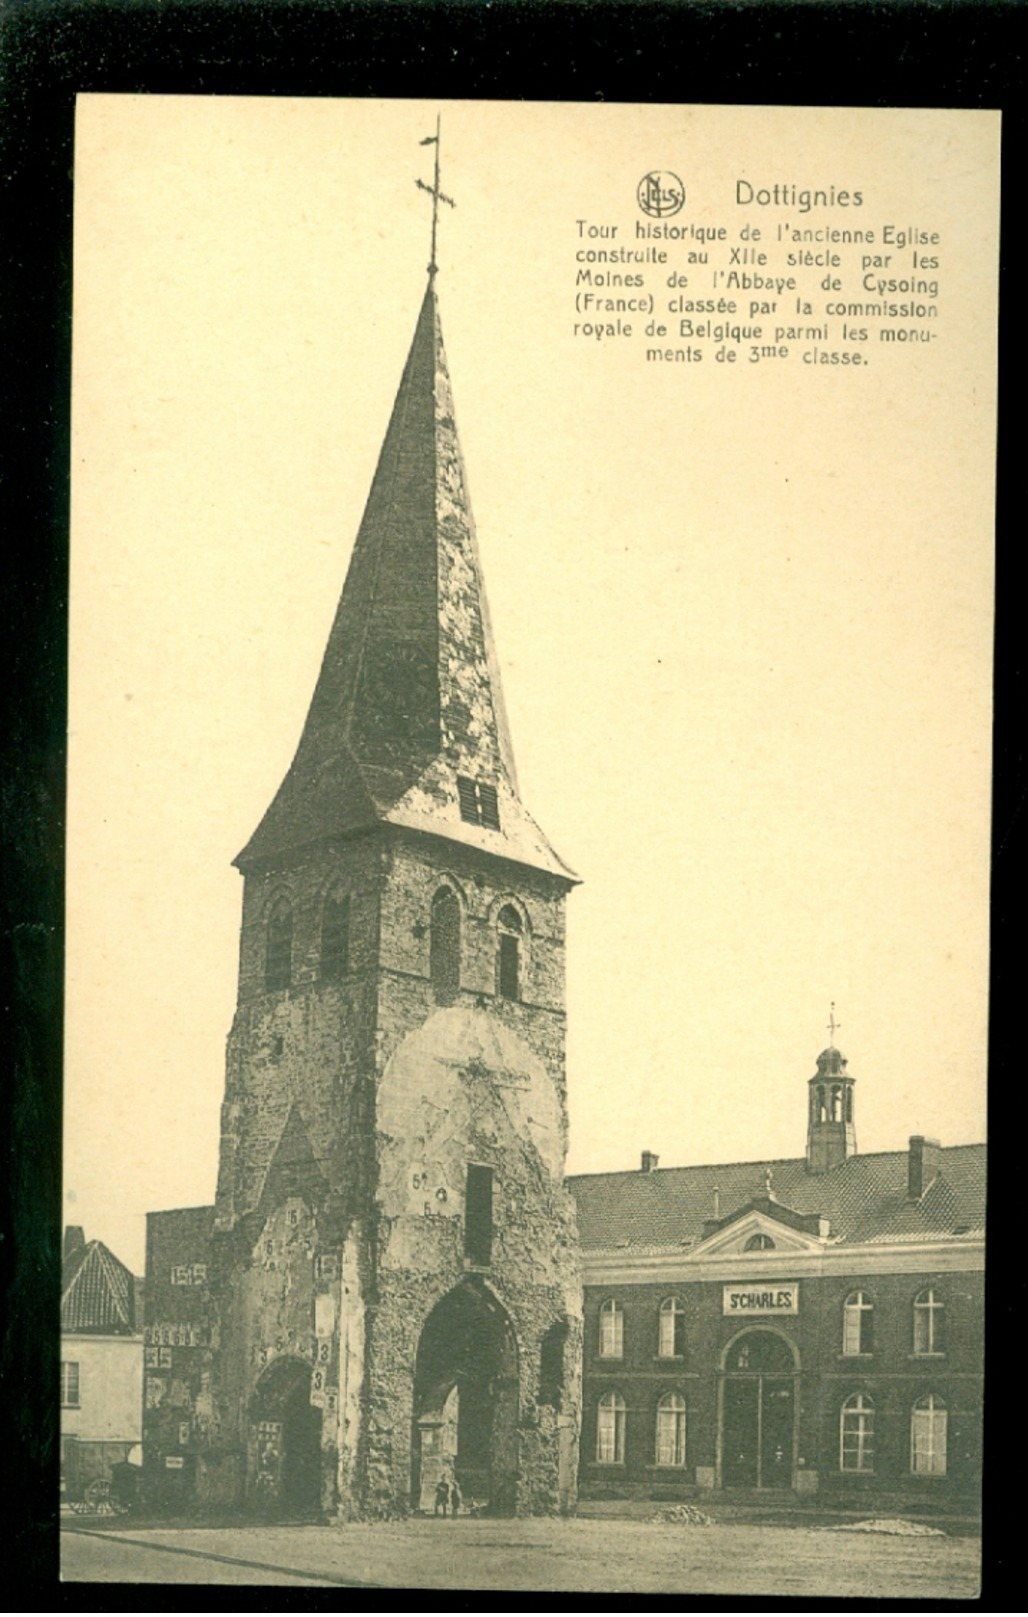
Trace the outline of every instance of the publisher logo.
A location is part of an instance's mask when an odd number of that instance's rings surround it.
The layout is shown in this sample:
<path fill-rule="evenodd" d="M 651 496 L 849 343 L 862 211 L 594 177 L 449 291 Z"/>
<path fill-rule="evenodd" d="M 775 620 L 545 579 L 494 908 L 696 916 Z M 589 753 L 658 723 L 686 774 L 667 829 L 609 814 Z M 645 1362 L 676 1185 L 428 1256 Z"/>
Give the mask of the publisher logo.
<path fill-rule="evenodd" d="M 679 212 L 685 201 L 685 188 L 679 177 L 670 171 L 653 170 L 644 175 L 637 188 L 637 198 L 640 209 L 650 217 L 666 218 Z"/>

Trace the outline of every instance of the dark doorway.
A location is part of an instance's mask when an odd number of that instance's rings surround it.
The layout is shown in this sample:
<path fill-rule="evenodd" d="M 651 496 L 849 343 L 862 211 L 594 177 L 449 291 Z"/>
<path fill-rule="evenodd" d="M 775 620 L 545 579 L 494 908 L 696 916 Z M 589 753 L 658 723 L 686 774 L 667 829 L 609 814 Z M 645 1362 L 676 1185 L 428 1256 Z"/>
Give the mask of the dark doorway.
<path fill-rule="evenodd" d="M 739 1338 L 729 1349 L 723 1392 L 722 1429 L 722 1483 L 724 1487 L 791 1488 L 795 1405 L 795 1366 L 789 1345 L 772 1332 L 754 1330 Z"/>
<path fill-rule="evenodd" d="M 517 1347 L 511 1323 L 504 1309 L 484 1284 L 472 1279 L 456 1287 L 432 1310 L 422 1332 L 416 1359 L 412 1488 L 414 1509 L 430 1509 L 439 1480 L 457 1481 L 465 1506 L 504 1516 L 516 1510 L 518 1390 Z"/>
<path fill-rule="evenodd" d="M 267 1509 L 289 1516 L 318 1514 L 321 1504 L 321 1409 L 311 1405 L 311 1365 L 299 1359 L 287 1358 L 275 1361 L 260 1378 L 252 1406 L 253 1459 L 250 1494 L 254 1501 Z"/>

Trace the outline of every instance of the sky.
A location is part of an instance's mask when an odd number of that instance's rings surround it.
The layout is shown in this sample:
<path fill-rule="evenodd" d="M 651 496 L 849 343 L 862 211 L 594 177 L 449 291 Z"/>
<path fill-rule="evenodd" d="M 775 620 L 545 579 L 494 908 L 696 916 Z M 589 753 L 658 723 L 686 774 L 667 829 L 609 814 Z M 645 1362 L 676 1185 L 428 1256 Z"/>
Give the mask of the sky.
<path fill-rule="evenodd" d="M 75 216 L 65 1215 L 142 1272 L 145 1211 L 213 1200 L 226 1039 L 234 1010 L 242 881 L 232 866 L 288 768 L 305 716 L 424 289 L 430 205 L 414 178 L 430 180 L 436 112 L 444 126 L 438 300 L 521 788 L 527 807 L 583 882 L 568 899 L 569 1172 L 632 1168 L 648 1148 L 666 1165 L 798 1156 L 805 1146 L 806 1090 L 834 1010 L 855 1086 L 859 1149 L 902 1149 L 913 1132 L 956 1143 L 985 1137 L 998 117 L 990 113 L 85 96 L 78 103 Z M 855 214 L 736 203 L 736 183 L 849 187 L 865 197 L 858 223 L 940 233 L 940 317 L 932 344 L 871 349 L 864 367 L 717 360 L 712 339 L 700 364 L 647 363 L 642 340 L 575 333 L 577 255 L 597 223 L 634 242 L 639 178 L 658 167 L 684 177 L 683 220 L 729 230 L 854 223 Z M 644 271 L 659 309 L 682 246 L 664 269 Z"/>

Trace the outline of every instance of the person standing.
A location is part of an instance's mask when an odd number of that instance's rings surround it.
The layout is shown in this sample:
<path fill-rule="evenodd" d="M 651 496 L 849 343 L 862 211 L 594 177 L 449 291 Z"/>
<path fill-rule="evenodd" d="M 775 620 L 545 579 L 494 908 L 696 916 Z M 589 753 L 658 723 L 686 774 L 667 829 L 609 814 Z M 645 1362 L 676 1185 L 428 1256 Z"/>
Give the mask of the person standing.
<path fill-rule="evenodd" d="M 450 1490 L 446 1477 L 441 1477 L 435 1491 L 435 1504 L 434 1513 L 437 1517 L 440 1513 L 445 1518 L 450 1500 Z"/>

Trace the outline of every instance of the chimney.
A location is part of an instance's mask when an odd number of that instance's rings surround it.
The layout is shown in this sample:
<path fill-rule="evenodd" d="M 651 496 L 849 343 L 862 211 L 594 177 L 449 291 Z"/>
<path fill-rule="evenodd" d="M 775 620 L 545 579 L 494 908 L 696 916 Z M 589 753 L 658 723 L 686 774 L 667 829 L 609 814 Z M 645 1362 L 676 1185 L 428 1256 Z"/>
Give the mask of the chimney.
<path fill-rule="evenodd" d="M 937 1140 L 922 1136 L 911 1136 L 909 1142 L 908 1171 L 908 1200 L 920 1200 L 940 1172 L 941 1146 Z"/>
<path fill-rule="evenodd" d="M 63 1245 L 63 1257 L 66 1259 L 85 1245 L 84 1230 L 82 1226 L 65 1226 Z"/>
<path fill-rule="evenodd" d="M 658 1167 L 659 1159 L 658 1155 L 648 1150 L 643 1150 L 641 1157 L 641 1172 L 645 1173 L 649 1173 Z"/>

